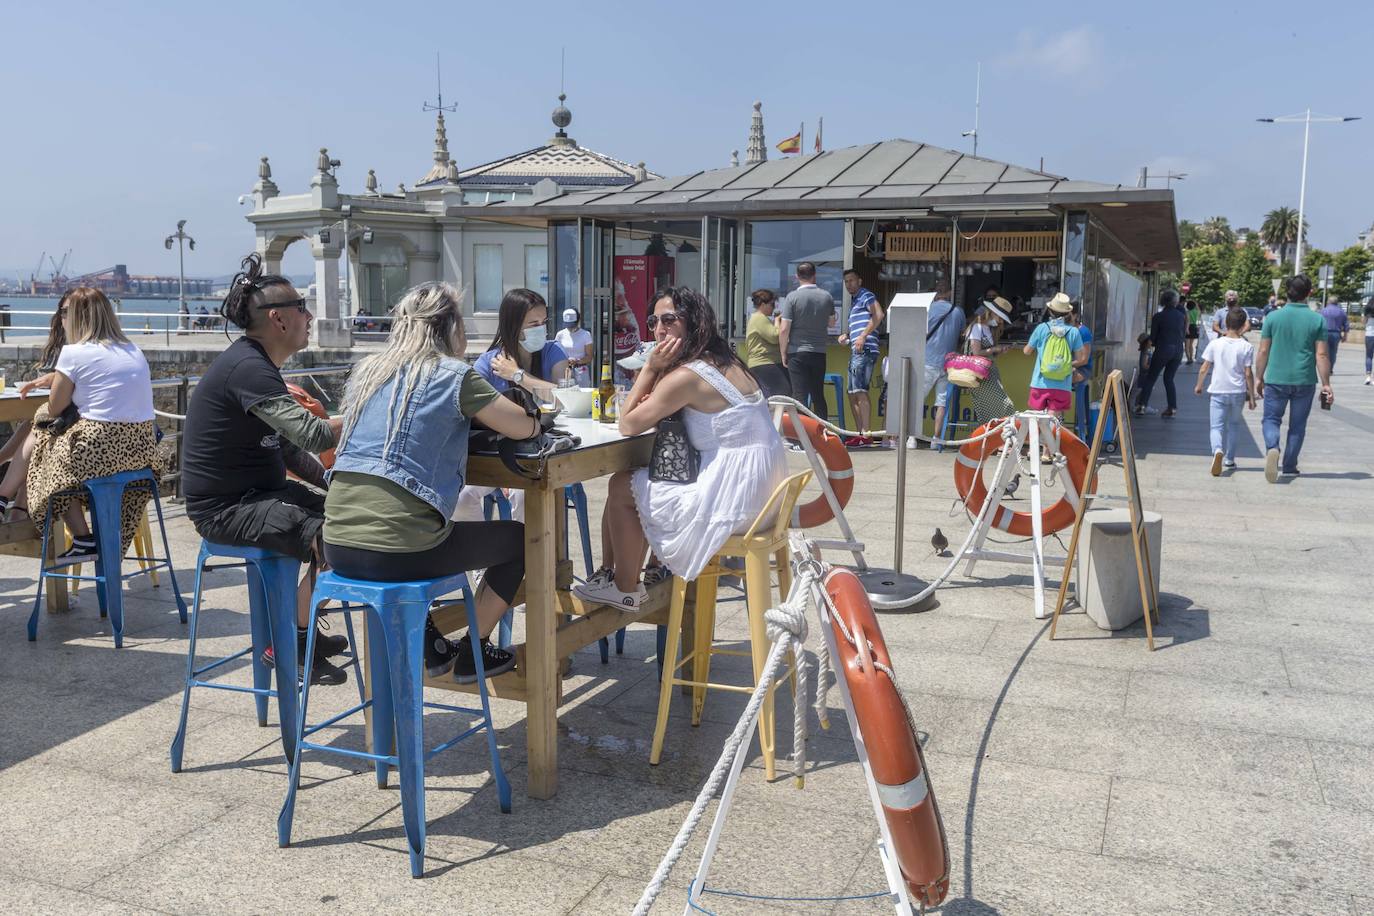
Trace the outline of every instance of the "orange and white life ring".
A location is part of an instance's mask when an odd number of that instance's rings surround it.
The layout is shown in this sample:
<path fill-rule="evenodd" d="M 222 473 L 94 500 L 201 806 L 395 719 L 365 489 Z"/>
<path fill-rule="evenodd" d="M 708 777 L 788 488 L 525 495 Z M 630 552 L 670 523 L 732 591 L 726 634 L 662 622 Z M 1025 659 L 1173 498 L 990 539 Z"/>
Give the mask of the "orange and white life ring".
<path fill-rule="evenodd" d="M 322 419 L 329 419 L 329 414 L 321 403 L 299 386 L 288 383 L 287 388 L 289 393 L 298 404 L 314 415 Z M 329 469 L 334 465 L 335 450 L 331 448 L 322 453 L 318 457 L 324 468 Z"/>
<path fill-rule="evenodd" d="M 909 713 L 891 675 L 892 663 L 868 596 L 853 571 L 836 567 L 827 574 L 824 581 L 838 653 L 837 663 L 843 672 L 893 846 L 892 853 L 911 894 L 925 908 L 941 904 L 949 889 L 949 852 L 943 826 L 923 756 Z"/>
<path fill-rule="evenodd" d="M 827 428 L 809 416 L 800 416 L 802 431 L 809 439 L 826 467 L 826 473 L 841 509 L 847 505 L 854 488 L 854 469 L 852 461 L 841 439 Z M 799 528 L 811 528 L 821 525 L 835 517 L 823 492 L 809 503 L 795 507 L 790 527 Z M 785 438 L 798 438 L 789 415 L 784 413 L 781 424 L 781 435 Z"/>
<path fill-rule="evenodd" d="M 1065 426 L 1054 422 L 1051 426 L 1054 447 L 1065 456 L 1068 478 L 1064 483 L 1064 496 L 1041 512 L 1042 534 L 1050 534 L 1070 527 L 1074 524 L 1081 496 L 1088 485 L 1088 446 Z M 954 466 L 955 489 L 970 512 L 977 516 L 989 494 L 982 478 L 982 467 L 1003 442 L 1001 436 L 990 436 L 979 441 L 967 442 L 960 447 Z M 1028 512 L 1012 510 L 1005 505 L 999 505 L 991 524 L 998 529 L 1022 537 L 1033 536 L 1032 514 Z M 975 438 L 987 430 L 991 423 L 974 430 L 970 438 Z M 1009 418 L 1002 422 L 1014 423 L 1019 427 L 1023 419 Z M 1031 460 L 1040 461 L 1039 456 L 1032 456 Z"/>

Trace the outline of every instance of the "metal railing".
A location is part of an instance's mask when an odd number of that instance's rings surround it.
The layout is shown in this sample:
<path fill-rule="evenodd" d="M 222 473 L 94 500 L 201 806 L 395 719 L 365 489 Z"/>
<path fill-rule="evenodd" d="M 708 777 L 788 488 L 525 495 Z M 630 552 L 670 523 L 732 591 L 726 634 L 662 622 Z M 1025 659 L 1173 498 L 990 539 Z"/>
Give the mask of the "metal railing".
<path fill-rule="evenodd" d="M 185 420 L 192 389 L 201 380 L 202 376 L 182 376 L 153 380 L 152 385 L 155 397 L 158 391 L 175 391 L 175 411 L 157 411 L 160 421 L 175 425 L 175 429 L 162 428 L 164 441 L 171 439 L 174 443 L 175 468 L 162 475 L 162 483 L 174 485 L 173 497 L 178 500 L 183 499 L 182 480 L 182 451 Z M 328 408 L 332 404 L 337 404 L 337 400 L 315 376 L 344 376 L 354 367 L 345 365 L 286 370 L 282 371 L 282 376 L 289 380 L 298 379 L 307 381 L 314 390 L 313 394 Z"/>
<path fill-rule="evenodd" d="M 173 336 L 224 335 L 224 321 L 217 313 L 184 315 L 177 312 L 117 312 L 124 334 L 135 341 L 148 335 L 161 335 L 169 345 Z M 37 337 L 41 340 L 48 332 L 47 322 L 52 318 L 53 310 L 7 309 L 0 311 L 0 340 L 10 344 L 9 337 Z M 43 325 L 14 325 L 11 316 L 32 315 L 43 317 Z M 230 328 L 230 336 L 236 336 L 241 333 L 237 328 Z M 143 327 L 138 327 L 140 319 Z"/>

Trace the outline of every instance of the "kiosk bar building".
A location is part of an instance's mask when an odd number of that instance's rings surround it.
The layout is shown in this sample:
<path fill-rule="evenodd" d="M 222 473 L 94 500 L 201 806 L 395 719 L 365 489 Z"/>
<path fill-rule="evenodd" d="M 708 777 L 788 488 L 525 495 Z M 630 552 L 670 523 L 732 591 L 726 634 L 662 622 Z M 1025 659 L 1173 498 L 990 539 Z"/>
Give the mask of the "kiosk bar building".
<path fill-rule="evenodd" d="M 1162 272 L 1182 270 L 1173 191 L 1080 181 L 909 140 L 895 139 L 807 155 L 760 161 L 670 178 L 652 178 L 619 187 L 568 191 L 456 208 L 463 218 L 547 231 L 551 314 L 576 307 L 596 339 L 598 360 L 606 360 L 615 326 L 629 308 L 641 323 L 654 289 L 673 283 L 693 286 L 708 295 L 728 336 L 741 340 L 750 311 L 749 292 L 764 287 L 783 295 L 796 285 L 794 267 L 803 260 L 816 263 L 819 283 L 847 310 L 841 274 L 852 267 L 883 304 L 898 293 L 930 291 L 939 280 L 949 280 L 958 306 L 972 306 L 991 288 L 1016 306 L 1012 335 L 1027 335 L 1043 304 L 1060 290 L 1079 303 L 1094 339 L 1094 372 L 1135 366 L 1137 334 L 1147 326 Z M 1002 357 L 999 366 L 1013 400 L 1024 407 L 1031 360 L 1017 350 Z M 847 354 L 837 343 L 830 355 L 828 371 L 843 373 Z"/>

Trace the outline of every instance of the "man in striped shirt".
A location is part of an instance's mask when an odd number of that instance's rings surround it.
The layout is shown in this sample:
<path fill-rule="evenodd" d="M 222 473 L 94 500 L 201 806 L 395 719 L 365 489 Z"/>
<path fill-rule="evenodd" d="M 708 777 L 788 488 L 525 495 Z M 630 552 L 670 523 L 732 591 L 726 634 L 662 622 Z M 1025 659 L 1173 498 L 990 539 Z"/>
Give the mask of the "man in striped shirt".
<path fill-rule="evenodd" d="M 839 343 L 850 345 L 852 350 L 849 365 L 848 397 L 856 420 L 855 426 L 861 432 L 869 430 L 871 406 L 869 391 L 874 369 L 879 359 L 880 351 L 876 332 L 885 314 L 873 293 L 862 287 L 860 276 L 856 270 L 851 269 L 844 272 L 844 283 L 851 300 L 846 333 L 838 337 Z M 873 439 L 856 435 L 844 441 L 847 448 L 873 445 Z"/>

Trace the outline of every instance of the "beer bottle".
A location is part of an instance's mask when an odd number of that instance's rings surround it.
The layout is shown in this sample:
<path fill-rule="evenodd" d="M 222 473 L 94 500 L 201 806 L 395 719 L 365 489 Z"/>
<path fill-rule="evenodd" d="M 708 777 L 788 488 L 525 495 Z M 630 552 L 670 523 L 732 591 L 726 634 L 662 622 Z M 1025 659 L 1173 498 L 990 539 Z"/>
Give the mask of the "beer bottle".
<path fill-rule="evenodd" d="M 594 416 L 603 423 L 611 424 L 617 421 L 615 414 L 615 386 L 613 382 L 611 365 L 603 365 L 600 383 L 594 401 Z"/>

